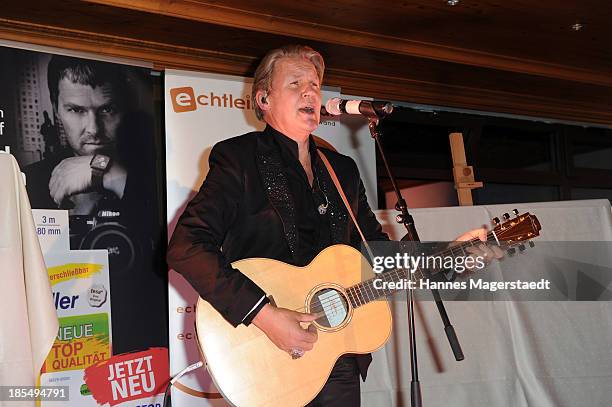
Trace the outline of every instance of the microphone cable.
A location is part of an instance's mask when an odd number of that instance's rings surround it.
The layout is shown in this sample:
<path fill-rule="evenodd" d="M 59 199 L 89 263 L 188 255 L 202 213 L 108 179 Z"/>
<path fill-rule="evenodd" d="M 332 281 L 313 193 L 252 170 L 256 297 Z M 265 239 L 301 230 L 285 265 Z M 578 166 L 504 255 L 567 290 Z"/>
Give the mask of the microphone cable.
<path fill-rule="evenodd" d="M 175 382 L 181 377 L 186 374 L 203 366 L 204 366 L 204 362 L 200 361 L 185 368 L 173 377 L 169 382 L 164 393 L 164 396 L 162 406 L 167 407 L 167 401 L 170 389 Z"/>

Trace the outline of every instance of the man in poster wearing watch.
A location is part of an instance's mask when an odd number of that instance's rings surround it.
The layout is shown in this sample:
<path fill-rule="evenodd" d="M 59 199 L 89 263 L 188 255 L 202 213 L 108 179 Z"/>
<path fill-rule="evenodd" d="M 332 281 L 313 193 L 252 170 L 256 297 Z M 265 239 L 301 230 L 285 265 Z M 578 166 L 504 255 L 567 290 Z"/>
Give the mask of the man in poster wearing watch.
<path fill-rule="evenodd" d="M 110 157 L 101 154 L 97 154 L 93 156 L 90 165 L 92 172 L 92 188 L 95 190 L 100 190 L 104 188 L 103 181 L 104 175 L 108 169 L 110 164 Z"/>
<path fill-rule="evenodd" d="M 29 196 L 33 207 L 69 209 L 71 215 L 92 215 L 103 206 L 115 207 L 124 196 L 128 173 L 118 153 L 118 139 L 128 97 L 126 78 L 116 65 L 58 56 L 53 56 L 48 67 L 48 85 L 58 132 L 67 145 L 57 153 L 25 168 Z"/>

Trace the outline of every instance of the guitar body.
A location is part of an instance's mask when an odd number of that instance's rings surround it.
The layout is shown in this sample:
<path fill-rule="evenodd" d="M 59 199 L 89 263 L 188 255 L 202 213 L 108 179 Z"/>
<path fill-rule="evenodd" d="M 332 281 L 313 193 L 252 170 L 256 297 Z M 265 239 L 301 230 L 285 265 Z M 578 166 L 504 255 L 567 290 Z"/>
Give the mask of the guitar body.
<path fill-rule="evenodd" d="M 365 259 L 357 250 L 345 245 L 335 245 L 325 249 L 306 267 L 295 267 L 279 261 L 262 258 L 240 260 L 231 264 L 257 283 L 270 297 L 275 306 L 318 315 L 314 324 L 318 331 L 318 339 L 313 349 L 295 361 L 287 352 L 279 350 L 256 325 L 232 327 L 206 300 L 199 299 L 196 312 L 196 329 L 198 340 L 212 378 L 227 401 L 236 406 L 303 406 L 312 400 L 323 387 L 337 359 L 345 353 L 363 354 L 372 352 L 383 346 L 391 333 L 392 321 L 388 303 L 373 292 L 374 273 Z M 495 218 L 496 227 L 487 234 L 487 242 L 512 251 L 517 244 L 522 252 L 525 248 L 523 244 L 540 235 L 541 226 L 537 217 L 528 213 L 520 214 L 515 210 L 516 217 L 511 219 L 509 214 L 504 214 L 505 223 Z M 464 249 L 481 243 L 477 237 L 436 254 L 457 256 L 457 252 L 465 253 Z M 399 269 L 386 274 L 386 278 L 401 281 L 408 276 L 407 270 Z"/>
<path fill-rule="evenodd" d="M 383 346 L 391 333 L 392 321 L 389 306 L 386 300 L 380 299 L 355 308 L 351 305 L 350 296 L 345 289 L 373 277 L 374 273 L 364 257 L 354 248 L 342 244 L 325 248 L 308 266 L 298 267 L 274 260 L 262 258 L 240 260 L 232 264 L 256 283 L 269 295 L 276 306 L 302 312 L 319 312 L 320 316 L 315 322 L 318 332 L 318 339 L 313 349 L 298 359 L 292 359 L 288 353 L 279 349 L 254 325 L 233 327 L 205 300 L 199 298 L 196 314 L 196 329 L 199 343 L 212 378 L 227 401 L 236 406 L 303 406 L 313 399 L 323 387 L 337 359 L 345 353 L 363 354 L 372 352 Z"/>

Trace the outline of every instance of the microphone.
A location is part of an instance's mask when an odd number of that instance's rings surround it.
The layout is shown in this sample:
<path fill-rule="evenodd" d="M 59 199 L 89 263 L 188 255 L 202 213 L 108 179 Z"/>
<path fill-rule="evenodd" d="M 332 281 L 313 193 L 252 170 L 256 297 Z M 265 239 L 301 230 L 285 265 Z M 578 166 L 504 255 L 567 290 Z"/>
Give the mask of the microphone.
<path fill-rule="evenodd" d="M 321 117 L 328 117 L 333 116 L 332 114 L 327 111 L 325 106 L 322 105 L 321 107 L 320 114 Z"/>
<path fill-rule="evenodd" d="M 326 110 L 330 115 L 353 114 L 359 114 L 371 118 L 383 118 L 393 113 L 394 107 L 391 103 L 382 101 L 356 100 L 348 100 L 337 98 L 332 98 L 327 101 L 325 105 Z"/>

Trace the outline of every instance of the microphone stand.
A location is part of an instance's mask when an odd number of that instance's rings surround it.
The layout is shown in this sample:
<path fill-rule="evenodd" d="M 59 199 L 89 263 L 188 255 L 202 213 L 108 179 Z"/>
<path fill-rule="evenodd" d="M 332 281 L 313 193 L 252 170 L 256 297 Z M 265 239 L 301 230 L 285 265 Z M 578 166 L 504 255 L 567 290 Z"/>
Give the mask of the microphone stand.
<path fill-rule="evenodd" d="M 407 204 L 401 194 L 395 178 L 390 168 L 380 141 L 381 132 L 378 128 L 379 118 L 370 116 L 368 125 L 370 133 L 376 144 L 383 161 L 385 168 L 392 185 L 397 198 L 396 209 L 401 213 L 396 216 L 396 221 L 403 224 L 406 228 L 407 234 L 402 240 L 406 240 L 414 242 L 420 242 L 413 218 L 408 211 Z M 418 374 L 417 351 L 416 344 L 414 314 L 414 304 L 413 289 L 407 288 L 408 302 L 407 300 L 410 349 L 410 359 L 412 379 L 411 382 L 411 407 L 422 407 L 421 389 Z M 464 360 L 464 356 L 459 342 L 454 329 L 450 321 L 439 293 L 437 289 L 432 289 L 432 293 L 443 323 L 445 332 L 455 358 L 458 361 Z"/>

